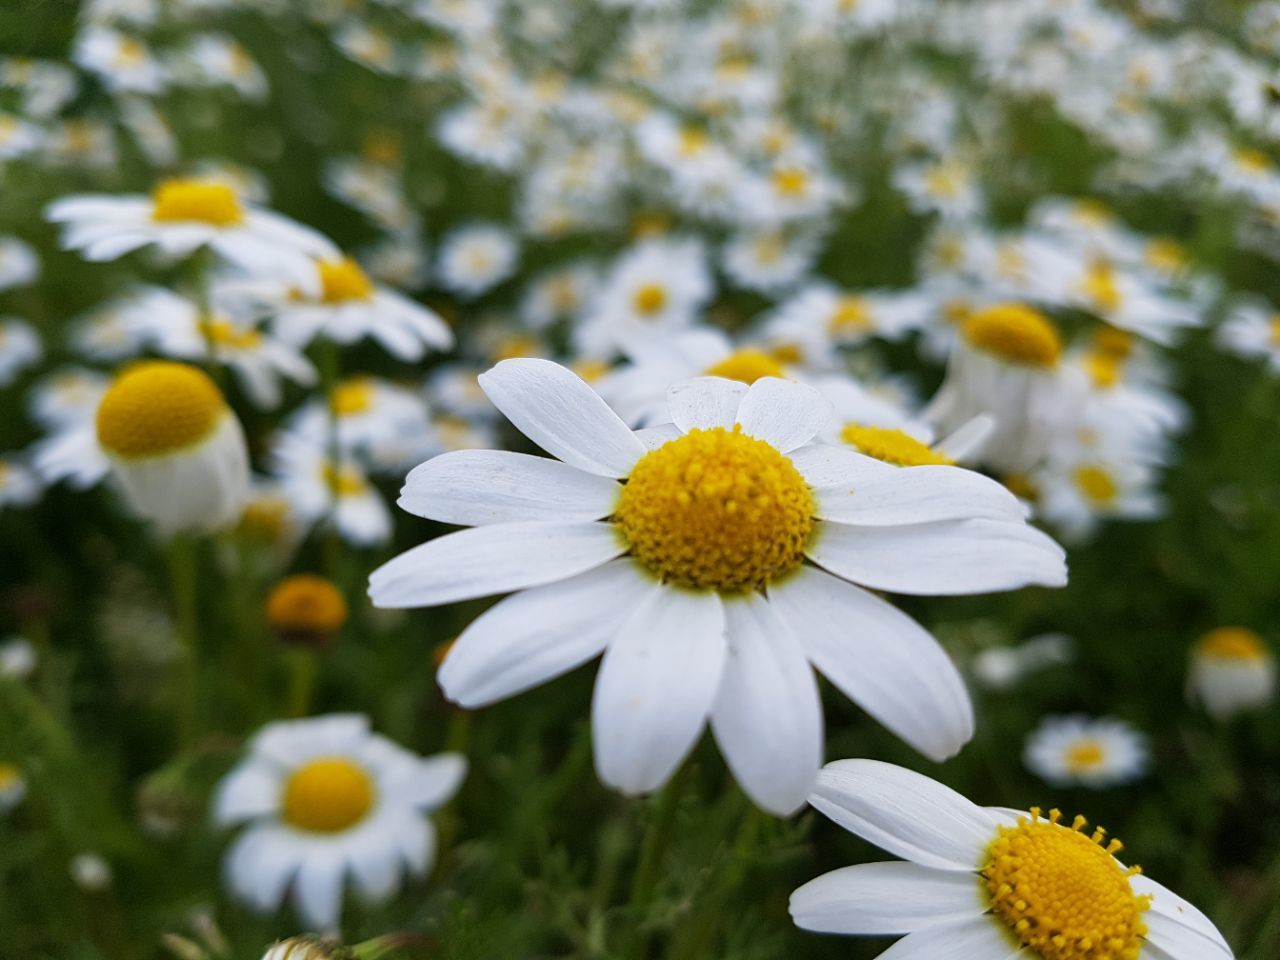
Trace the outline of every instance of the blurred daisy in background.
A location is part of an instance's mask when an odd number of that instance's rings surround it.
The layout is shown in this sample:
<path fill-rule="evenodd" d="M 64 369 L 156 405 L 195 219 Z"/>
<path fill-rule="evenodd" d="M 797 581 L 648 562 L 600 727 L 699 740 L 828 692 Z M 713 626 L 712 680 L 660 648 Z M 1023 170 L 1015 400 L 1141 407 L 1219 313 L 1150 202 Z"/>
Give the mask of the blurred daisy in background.
<path fill-rule="evenodd" d="M 466 774 L 466 761 L 460 754 L 446 753 L 423 758 L 370 731 L 368 719 L 361 715 L 339 714 L 267 724 L 249 743 L 247 756 L 219 785 L 212 812 L 215 822 L 223 826 L 245 826 L 224 861 L 226 882 L 235 895 L 260 912 L 276 911 L 288 895 L 306 926 L 325 932 L 338 929 L 346 884 L 349 877 L 360 897 L 371 903 L 385 902 L 400 889 L 405 873 L 425 878 L 435 857 L 435 833 L 427 815 L 454 797 Z"/>
<path fill-rule="evenodd" d="M 16 237 L 0 237 L 0 291 L 13 289 L 29 285 L 37 279 L 40 271 L 40 260 L 34 249 L 27 243 Z"/>
<path fill-rule="evenodd" d="M 1014 688 L 1028 675 L 1054 665 L 1067 665 L 1074 661 L 1076 644 L 1069 636 L 1054 633 L 1037 636 L 1015 646 L 994 646 L 978 651 L 970 665 L 970 671 L 981 685 L 992 690 L 1008 690 Z"/>
<path fill-rule="evenodd" d="M 6 507 L 25 507 L 37 502 L 40 498 L 43 487 L 39 474 L 30 468 L 22 457 L 0 453 L 0 510 Z"/>
<path fill-rule="evenodd" d="M 1274 655 L 1265 641 L 1254 631 L 1241 627 L 1221 627 L 1206 633 L 1192 647 L 1187 689 L 1188 697 L 1198 703 L 1215 719 L 1223 720 L 1239 713 L 1266 706 L 1274 699 L 1276 686 L 1276 667 Z"/>
<path fill-rule="evenodd" d="M 76 489 L 87 489 L 97 484 L 110 471 L 110 462 L 97 440 L 96 415 L 100 402 L 110 383 L 110 378 L 96 371 L 71 366 L 41 379 L 29 393 L 29 404 L 33 418 L 45 429 L 46 435 L 30 447 L 32 463 L 46 484 L 51 485 L 66 480 Z"/>
<path fill-rule="evenodd" d="M 331 525 L 345 541 L 360 547 L 377 546 L 386 543 L 392 535 L 392 518 L 386 503 L 357 459 L 343 455 L 336 461 L 329 455 L 327 443 L 314 437 L 283 431 L 276 436 L 272 452 L 272 472 L 289 504 L 291 514 L 307 527 L 319 524 Z"/>
<path fill-rule="evenodd" d="M 474 223 L 450 231 L 441 241 L 438 257 L 437 273 L 442 284 L 445 288 L 467 299 L 481 295 L 508 278 L 515 270 L 519 253 L 518 241 L 514 233 L 505 227 L 496 224 Z"/>
<path fill-rule="evenodd" d="M 1216 340 L 1220 348 L 1245 358 L 1264 360 L 1271 374 L 1280 374 L 1280 312 L 1267 305 L 1256 302 L 1245 302 L 1236 304 L 1216 331 Z"/>
<path fill-rule="evenodd" d="M 1146 737 L 1123 721 L 1111 717 L 1093 718 L 1081 715 L 1045 717 L 1027 739 L 1023 757 L 1025 765 L 1040 778 L 1055 786 L 1078 785 L 1093 788 L 1102 788 L 1129 783 L 1145 774 L 1151 762 Z"/>
<path fill-rule="evenodd" d="M 44 355 L 43 345 L 40 337 L 32 326 L 24 321 L 10 317 L 0 319 L 0 387 L 8 386 L 25 370 L 38 363 Z"/>
<path fill-rule="evenodd" d="M 300 406 L 286 422 L 286 430 L 307 437 L 319 447 L 327 445 L 331 426 L 335 430 L 338 449 L 343 455 L 357 458 L 375 471 L 400 474 L 440 449 L 422 392 L 376 377 L 361 375 L 343 379 L 333 387 L 327 398 L 317 396 Z"/>
<path fill-rule="evenodd" d="M 20 804 L 27 794 L 27 783 L 18 767 L 10 763 L 0 762 L 0 813 L 7 813 Z"/>

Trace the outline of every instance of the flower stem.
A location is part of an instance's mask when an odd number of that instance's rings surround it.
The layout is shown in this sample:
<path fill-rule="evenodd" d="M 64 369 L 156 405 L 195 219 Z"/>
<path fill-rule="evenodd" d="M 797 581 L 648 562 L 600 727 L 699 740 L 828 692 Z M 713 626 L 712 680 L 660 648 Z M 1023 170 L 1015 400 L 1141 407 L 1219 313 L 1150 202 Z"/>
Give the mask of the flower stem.
<path fill-rule="evenodd" d="M 658 873 L 675 832 L 676 819 L 681 799 L 691 778 L 693 763 L 686 760 L 663 789 L 657 800 L 657 808 L 646 830 L 639 862 L 633 880 L 629 904 L 632 921 L 629 950 L 625 953 L 636 960 L 643 960 L 648 954 L 648 934 L 644 927 L 647 911 L 652 901 L 658 880 Z"/>
<path fill-rule="evenodd" d="M 190 535 L 178 532 L 171 539 L 167 548 L 172 610 L 179 644 L 178 723 L 179 741 L 182 746 L 188 746 L 194 741 L 199 721 L 198 684 L 199 643 L 197 593 L 197 567 L 196 544 Z"/>
<path fill-rule="evenodd" d="M 291 718 L 299 718 L 307 716 L 310 710 L 315 684 L 317 665 L 315 652 L 309 649 L 295 648 L 286 651 L 289 670 L 289 678 L 287 716 Z"/>
<path fill-rule="evenodd" d="M 323 552 L 324 565 L 328 576 L 336 582 L 340 582 L 338 574 L 341 555 L 341 546 L 337 526 L 337 515 L 339 503 L 339 472 L 341 468 L 341 453 L 338 434 L 338 417 L 334 405 L 334 397 L 341 375 L 341 356 L 339 344 L 332 340 L 323 338 L 318 341 L 318 363 L 322 396 L 327 415 L 326 462 L 329 468 L 330 508 Z"/>

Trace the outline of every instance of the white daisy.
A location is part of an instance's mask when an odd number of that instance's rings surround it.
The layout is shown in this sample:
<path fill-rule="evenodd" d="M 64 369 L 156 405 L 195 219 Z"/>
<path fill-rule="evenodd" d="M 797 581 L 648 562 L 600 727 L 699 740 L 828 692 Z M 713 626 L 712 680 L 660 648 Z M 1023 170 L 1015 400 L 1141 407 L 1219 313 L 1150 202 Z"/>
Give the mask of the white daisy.
<path fill-rule="evenodd" d="M 355 456 L 375 471 L 400 473 L 440 449 L 431 426 L 427 405 L 419 392 L 378 378 L 362 375 L 339 382 L 327 398 L 319 397 L 306 402 L 288 421 L 287 430 L 309 437 L 320 447 L 327 443 L 332 418 L 339 450 L 345 455 Z"/>
<path fill-rule="evenodd" d="M 320 523 L 331 524 L 345 541 L 360 547 L 378 546 L 388 542 L 392 533 L 392 517 L 383 497 L 373 485 L 364 469 L 354 457 L 343 456 L 336 462 L 328 455 L 326 440 L 284 431 L 278 437 L 273 449 L 272 460 L 273 474 L 277 478 L 293 512 L 301 522 L 309 526 Z"/>
<path fill-rule="evenodd" d="M 27 783 L 18 767 L 10 763 L 0 762 L 0 814 L 7 813 L 23 801 L 27 793 Z"/>
<path fill-rule="evenodd" d="M 1232 960 L 1233 954 L 1214 924 L 1190 903 L 1115 858 L 1122 845 L 1099 829 L 1090 834 L 1083 816 L 1066 826 L 1059 815 L 980 807 L 944 785 L 906 769 L 871 760 L 841 760 L 823 769 L 809 802 L 838 825 L 907 861 L 865 864 L 841 868 L 810 881 L 791 895 L 792 920 L 803 929 L 836 934 L 906 935 L 880 957 L 897 960 L 1119 960 Z"/>
<path fill-rule="evenodd" d="M 970 669 L 975 679 L 983 686 L 992 690 L 1010 690 L 1033 672 L 1055 665 L 1070 664 L 1074 658 L 1074 640 L 1063 634 L 1052 633 L 1036 636 L 1017 646 L 994 646 L 981 650 L 974 657 Z"/>
<path fill-rule="evenodd" d="M 248 824 L 226 856 L 226 880 L 233 892 L 258 911 L 274 911 L 288 894 L 307 926 L 321 930 L 336 929 L 340 919 L 346 878 L 350 877 L 361 897 L 373 902 L 387 901 L 400 887 L 405 872 L 425 877 L 434 858 L 434 830 L 426 814 L 447 802 L 457 791 L 466 773 L 466 759 L 452 752 L 423 758 L 370 731 L 366 716 L 334 715 L 268 724 L 250 741 L 248 757 L 220 782 L 212 815 L 220 825 Z"/>
<path fill-rule="evenodd" d="M 110 471 L 110 462 L 97 440 L 95 420 L 99 404 L 110 383 L 109 377 L 95 371 L 79 368 L 67 368 L 44 378 L 31 391 L 29 399 L 32 415 L 49 433 L 32 448 L 32 462 L 46 484 L 67 480 L 77 489 L 87 489 L 97 484 Z"/>
<path fill-rule="evenodd" d="M 1145 773 L 1150 761 L 1145 737 L 1122 720 L 1106 717 L 1096 719 L 1081 715 L 1045 717 L 1028 738 L 1024 753 L 1024 762 L 1032 772 L 1054 786 L 1080 785 L 1093 788 L 1102 788 L 1130 782 Z"/>
<path fill-rule="evenodd" d="M 631 794 L 659 788 L 698 740 L 708 720 L 732 770 L 756 803 L 781 814 L 802 803 L 821 760 L 822 720 L 813 667 L 916 748 L 938 761 L 956 753 L 972 735 L 972 709 L 958 672 L 927 631 L 864 588 L 922 595 L 979 593 L 1066 581 L 1062 550 L 1050 539 L 1024 524 L 1022 506 L 997 483 L 966 471 L 893 468 L 851 451 L 809 443 L 830 418 L 830 408 L 813 388 L 768 376 L 750 385 L 715 377 L 686 381 L 670 390 L 672 425 L 633 433 L 584 381 L 552 361 L 505 360 L 479 379 L 500 412 L 557 461 L 504 451 L 463 451 L 441 455 L 411 472 L 398 503 L 409 512 L 447 523 L 475 526 L 416 547 L 378 569 L 370 577 L 370 595 L 378 607 L 417 607 L 514 592 L 471 624 L 454 645 L 439 674 L 446 695 L 469 708 L 487 704 L 538 684 L 604 653 L 593 704 L 596 766 L 605 783 Z"/>
<path fill-rule="evenodd" d="M 40 266 L 39 258 L 31 246 L 16 237 L 0 237 L 0 291 L 26 286 L 34 281 L 39 274 Z"/>
<path fill-rule="evenodd" d="M 1216 332 L 1215 339 L 1220 348 L 1245 358 L 1265 360 L 1269 371 L 1280 375 L 1280 313 L 1264 303 L 1236 303 Z"/>
<path fill-rule="evenodd" d="M 25 507 L 36 503 L 40 498 L 43 489 L 40 476 L 17 456 L 0 454 L 0 510 L 9 507 Z"/>
<path fill-rule="evenodd" d="M 454 229 L 442 239 L 437 270 L 442 284 L 451 291 L 468 299 L 480 296 L 512 275 L 515 269 L 519 252 L 518 242 L 512 231 L 499 225 L 476 223 Z"/>
<path fill-rule="evenodd" d="M 828 283 L 822 282 L 806 286 L 777 306 L 766 320 L 765 335 L 770 342 L 795 347 L 808 365 L 833 367 L 839 363 L 838 347 L 855 345 L 873 336 L 895 340 L 926 323 L 932 311 L 932 299 L 913 291 L 887 291 L 845 292 Z"/>
<path fill-rule="evenodd" d="M 820 237 L 812 231 L 794 232 L 768 228 L 740 230 L 725 243 L 721 252 L 721 263 L 725 273 L 737 287 L 770 295 L 777 295 L 802 282 L 813 266 L 821 249 Z"/>
<path fill-rule="evenodd" d="M 1187 691 L 1189 699 L 1200 703 L 1214 719 L 1226 719 L 1238 713 L 1263 707 L 1274 699 L 1276 690 L 1276 664 L 1274 656 L 1265 641 L 1254 631 L 1240 627 L 1222 627 L 1211 631 L 1199 639 L 1192 650 Z"/>
<path fill-rule="evenodd" d="M 32 326 L 24 321 L 10 317 L 0 319 L 0 387 L 9 385 L 24 370 L 39 362 L 43 356 L 43 347 L 40 337 Z"/>

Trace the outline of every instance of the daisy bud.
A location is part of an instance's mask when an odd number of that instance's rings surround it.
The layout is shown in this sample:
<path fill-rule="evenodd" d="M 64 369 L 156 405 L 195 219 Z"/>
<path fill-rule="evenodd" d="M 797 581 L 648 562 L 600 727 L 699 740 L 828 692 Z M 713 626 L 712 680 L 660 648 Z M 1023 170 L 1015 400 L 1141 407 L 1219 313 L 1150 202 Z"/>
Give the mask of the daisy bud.
<path fill-rule="evenodd" d="M 1272 701 L 1275 693 L 1276 673 L 1274 657 L 1261 637 L 1250 629 L 1239 627 L 1221 627 L 1206 634 L 1198 640 L 1192 651 L 1188 677 L 1188 699 L 1201 702 L 1208 713 L 1220 721 L 1240 712 L 1261 707 Z"/>
<path fill-rule="evenodd" d="M 103 892 L 112 884 L 113 872 L 109 863 L 100 855 L 90 852 L 86 852 L 74 856 L 70 864 L 70 872 L 75 885 L 86 893 L 94 894 Z"/>
<path fill-rule="evenodd" d="M 261 960 L 351 960 L 354 956 L 351 950 L 331 939 L 305 935 L 280 941 L 270 947 L 263 956 Z"/>
<path fill-rule="evenodd" d="M 191 530 L 206 531 L 227 526 L 237 521 L 249 492 L 248 454 L 242 428 L 211 378 L 194 366 L 157 360 L 134 365 L 118 375 L 101 400 L 96 417 L 97 439 L 110 460 L 129 504 L 140 515 L 156 523 L 163 533 Z"/>
<path fill-rule="evenodd" d="M 271 630 L 281 642 L 291 646 L 322 647 L 331 643 L 348 618 L 348 606 L 342 594 L 331 581 L 317 575 L 301 574 L 285 578 L 271 591 L 266 604 L 266 617 Z"/>

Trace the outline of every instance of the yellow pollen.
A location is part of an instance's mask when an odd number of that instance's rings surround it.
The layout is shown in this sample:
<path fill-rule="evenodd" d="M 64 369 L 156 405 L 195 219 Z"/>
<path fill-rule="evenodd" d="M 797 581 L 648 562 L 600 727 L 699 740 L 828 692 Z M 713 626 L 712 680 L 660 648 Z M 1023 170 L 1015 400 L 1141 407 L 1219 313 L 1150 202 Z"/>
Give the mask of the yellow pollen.
<path fill-rule="evenodd" d="M 973 303 L 965 299 L 953 298 L 945 301 L 941 307 L 943 319 L 949 324 L 958 327 L 962 327 L 974 313 Z"/>
<path fill-rule="evenodd" d="M 1103 744 L 1096 739 L 1088 738 L 1072 744 L 1067 748 L 1064 758 L 1065 765 L 1070 771 L 1078 773 L 1093 770 L 1103 764 L 1106 755 Z"/>
<path fill-rule="evenodd" d="M 352 497 L 361 495 L 367 490 L 368 486 L 364 476 L 354 465 L 344 464 L 337 468 L 330 463 L 326 463 L 322 468 L 322 478 L 328 489 L 339 497 Z"/>
<path fill-rule="evenodd" d="M 1082 223 L 1089 226 L 1100 227 L 1105 226 L 1113 220 L 1113 214 L 1110 208 L 1102 202 L 1093 198 L 1086 198 L 1078 201 L 1073 205 L 1073 212 L 1076 218 Z"/>
<path fill-rule="evenodd" d="M 651 316 L 663 310 L 667 302 L 668 296 L 665 288 L 658 284 L 651 283 L 640 286 L 633 295 L 633 304 L 635 311 L 643 316 Z"/>
<path fill-rule="evenodd" d="M 955 199 L 960 195 L 964 188 L 967 178 L 965 169 L 961 166 L 954 163 L 941 163 L 930 168 L 925 175 L 925 185 L 928 192 L 934 196 L 943 199 Z"/>
<path fill-rule="evenodd" d="M 706 131 L 700 128 L 690 126 L 682 129 L 679 134 L 678 143 L 678 151 L 681 156 L 688 157 L 696 156 L 709 146 L 710 139 Z"/>
<path fill-rule="evenodd" d="M 221 227 L 237 226 L 244 221 L 244 211 L 233 188 L 225 183 L 195 178 L 178 178 L 166 180 L 158 184 L 152 194 L 152 220 L 156 222 L 199 222 Z"/>
<path fill-rule="evenodd" d="M 147 49 L 138 39 L 130 37 L 122 37 L 117 48 L 113 63 L 118 67 L 125 68 L 140 66 L 146 59 Z"/>
<path fill-rule="evenodd" d="M 1109 313 L 1116 311 L 1122 305 L 1122 296 L 1120 292 L 1115 271 L 1107 261 L 1099 259 L 1093 262 L 1080 285 L 1081 292 L 1100 312 Z"/>
<path fill-rule="evenodd" d="M 369 412 L 373 406 L 375 391 L 373 379 L 366 377 L 354 377 L 339 383 L 330 394 L 329 405 L 331 412 L 338 417 L 354 416 Z"/>
<path fill-rule="evenodd" d="M 784 378 L 785 374 L 781 365 L 773 356 L 760 350 L 748 348 L 733 353 L 705 370 L 704 375 L 721 377 L 742 382 L 749 385 L 764 377 Z"/>
<path fill-rule="evenodd" d="M 870 426 L 850 422 L 843 427 L 840 434 L 842 440 L 866 455 L 897 466 L 954 465 L 955 461 L 899 429 Z"/>
<path fill-rule="evenodd" d="M 335 260 L 317 261 L 322 287 L 322 301 L 326 303 L 338 303 L 354 300 L 367 301 L 371 299 L 374 293 L 374 286 L 358 263 L 350 258 L 345 257 Z"/>
<path fill-rule="evenodd" d="M 135 458 L 163 455 L 195 444 L 210 435 L 227 409 L 223 396 L 206 373 L 190 365 L 165 361 L 150 361 L 130 366 L 115 379 L 104 395 L 97 410 L 96 425 L 98 440 L 105 450 L 120 457 Z"/>
<path fill-rule="evenodd" d="M 1076 467 L 1072 475 L 1075 485 L 1089 501 L 1098 506 L 1103 506 L 1113 503 L 1117 498 L 1119 491 L 1117 483 L 1109 472 L 1101 466 L 1090 464 Z"/>
<path fill-rule="evenodd" d="M 1058 330 L 1046 316 L 1033 308 L 1017 303 L 1008 303 L 993 306 L 974 313 L 964 324 L 963 331 L 966 338 L 973 346 L 993 354 L 1008 362 L 1021 365 L 1047 368 L 1056 366 L 1061 355 L 1062 343 Z"/>
<path fill-rule="evenodd" d="M 835 334 L 846 334 L 862 332 L 872 328 L 872 316 L 866 298 L 854 295 L 845 295 L 840 297 L 827 323 L 828 332 Z"/>
<path fill-rule="evenodd" d="M 1175 241 L 1167 238 L 1155 238 L 1147 244 L 1144 254 L 1144 258 L 1149 265 L 1158 270 L 1167 273 L 1174 273 L 1184 268 L 1187 263 L 1186 253 L 1181 245 Z"/>
<path fill-rule="evenodd" d="M 1084 366 L 1095 387 L 1102 389 L 1108 389 L 1113 387 L 1122 380 L 1123 361 L 1111 354 L 1098 352 L 1089 352 L 1084 357 Z"/>
<path fill-rule="evenodd" d="M 807 191 L 810 179 L 808 174 L 804 169 L 793 167 L 784 167 L 774 171 L 771 178 L 774 189 L 777 193 L 785 197 L 795 198 L 802 197 Z"/>
<path fill-rule="evenodd" d="M 1243 627 L 1223 627 L 1211 631 L 1200 638 L 1196 645 L 1198 653 L 1211 657 L 1231 660 L 1256 662 L 1267 659 L 1268 655 L 1267 647 L 1261 637 L 1253 631 Z"/>
<path fill-rule="evenodd" d="M 268 624 L 276 631 L 333 634 L 342 628 L 348 618 L 348 606 L 342 594 L 330 580 L 316 575 L 301 574 L 288 577 L 278 583 L 267 598 L 266 615 Z"/>
<path fill-rule="evenodd" d="M 738 428 L 694 430 L 646 454 L 633 469 L 619 498 L 614 517 L 634 556 L 664 582 L 683 587 L 731 592 L 758 589 L 798 567 L 814 525 L 814 502 L 808 486 L 791 461 L 767 442 L 749 437 Z"/>
<path fill-rule="evenodd" d="M 1104 846 L 1105 832 L 1100 827 L 1091 834 L 1083 832 L 1087 821 L 1078 816 L 1070 828 L 1060 824 L 1060 812 L 1052 811 L 1048 820 L 1041 819 L 1039 809 L 1032 809 L 1030 818 L 1020 817 L 1016 827 L 1000 826 L 987 851 L 987 861 L 981 873 L 993 913 L 1006 923 L 1018 940 L 1041 960 L 1139 960 L 1147 928 L 1141 916 L 1150 907 L 1150 897 L 1134 894 L 1129 878 L 1141 870 L 1121 866 L 1113 857 L 1123 846 L 1114 839 Z"/>
<path fill-rule="evenodd" d="M 799 343 L 782 341 L 772 344 L 769 349 L 770 355 L 780 364 L 792 365 L 803 363 L 806 354 L 803 345 Z"/>
<path fill-rule="evenodd" d="M 234 349 L 253 349 L 261 343 L 261 335 L 256 329 L 239 327 L 226 319 L 215 319 L 209 320 L 200 320 L 199 325 L 201 334 L 209 341 L 216 345 Z"/>
<path fill-rule="evenodd" d="M 291 825 L 306 831 L 318 833 L 337 833 L 352 827 L 363 819 L 374 805 L 376 791 L 372 776 L 361 766 L 345 757 L 320 757 L 310 761 L 293 772 L 285 784 L 282 803 L 282 818 Z"/>

